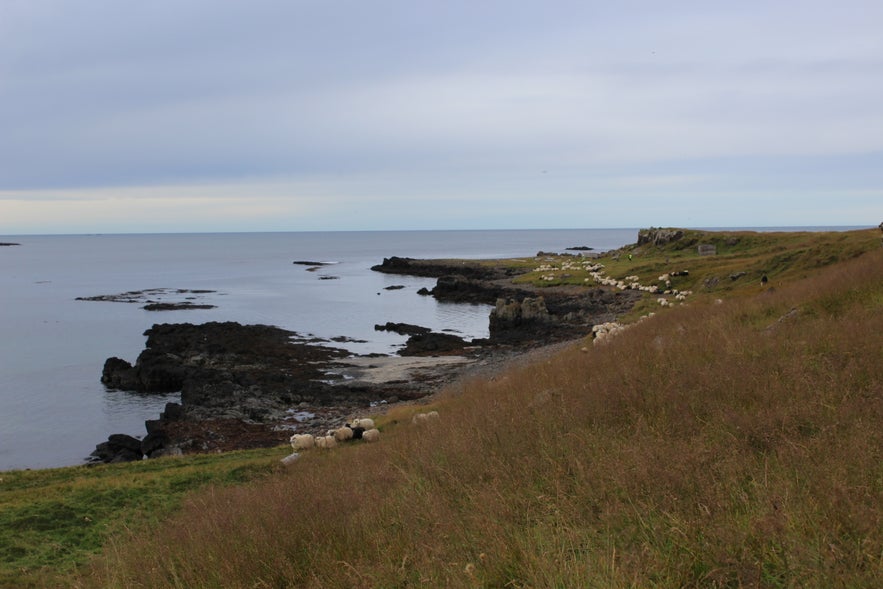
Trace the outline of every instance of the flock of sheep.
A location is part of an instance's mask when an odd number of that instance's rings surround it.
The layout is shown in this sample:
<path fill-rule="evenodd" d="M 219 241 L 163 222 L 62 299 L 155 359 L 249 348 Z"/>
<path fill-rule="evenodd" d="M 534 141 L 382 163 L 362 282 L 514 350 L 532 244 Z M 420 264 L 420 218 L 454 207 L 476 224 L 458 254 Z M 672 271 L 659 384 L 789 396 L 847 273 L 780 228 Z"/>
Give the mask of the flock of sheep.
<path fill-rule="evenodd" d="M 622 290 L 631 289 L 656 294 L 673 295 L 675 300 L 682 303 L 693 292 L 689 290 L 682 291 L 671 288 L 671 277 L 684 276 L 690 274 L 686 270 L 663 274 L 658 277 L 658 282 L 665 285 L 665 289 L 661 289 L 658 285 L 640 285 L 638 276 L 626 276 L 622 281 L 605 277 L 602 272 L 604 265 L 586 263 L 585 268 L 589 273 L 592 280 L 603 285 L 613 286 Z M 633 325 L 654 316 L 654 312 L 643 316 L 635 323 L 626 325 L 616 322 L 610 322 L 594 325 L 592 331 L 594 344 L 602 343 Z M 663 307 L 669 307 L 675 305 L 669 298 L 659 297 L 656 302 Z M 591 278 L 585 278 L 587 282 Z M 588 350 L 584 347 L 583 352 Z"/>
<path fill-rule="evenodd" d="M 631 327 L 647 319 L 651 318 L 656 314 L 651 312 L 640 317 L 637 322 L 627 324 L 623 324 L 616 322 L 608 322 L 601 324 L 594 325 L 592 329 L 593 340 L 592 341 L 595 345 L 602 343 Z M 587 352 L 588 348 L 582 348 L 582 352 Z"/>
<path fill-rule="evenodd" d="M 295 434 L 290 437 L 290 444 L 295 452 L 281 460 L 285 465 L 289 464 L 297 460 L 300 451 L 314 448 L 329 449 L 337 447 L 339 443 L 360 439 L 369 442 L 380 441 L 380 432 L 371 418 L 358 418 L 337 429 L 328 430 L 325 435 Z M 425 413 L 415 414 L 412 419 L 412 424 L 419 425 L 438 419 L 439 415 L 437 411 L 432 411 Z"/>
<path fill-rule="evenodd" d="M 620 280 L 606 276 L 603 271 L 605 265 L 589 260 L 580 260 L 576 258 L 562 261 L 561 267 L 546 263 L 539 266 L 533 270 L 542 273 L 540 279 L 544 281 L 554 281 L 560 278 L 555 272 L 564 271 L 586 271 L 589 275 L 583 282 L 593 282 L 604 286 L 608 286 L 623 290 L 637 290 L 653 294 L 671 295 L 678 301 L 684 301 L 693 291 L 681 291 L 671 288 L 671 277 L 689 275 L 687 270 L 668 273 L 658 276 L 658 282 L 664 285 L 664 289 L 657 285 L 643 285 L 639 283 L 639 277 L 635 275 L 627 276 Z M 663 307 L 673 305 L 669 299 L 661 297 L 656 300 Z"/>
<path fill-rule="evenodd" d="M 380 433 L 371 418 L 359 418 L 342 427 L 327 431 L 325 435 L 295 434 L 291 436 L 290 441 L 292 448 L 296 451 L 313 448 L 330 449 L 335 447 L 340 443 L 356 439 L 361 439 L 367 442 L 379 441 Z"/>
<path fill-rule="evenodd" d="M 627 276 L 620 280 L 606 276 L 603 271 L 605 265 L 589 260 L 580 260 L 571 259 L 563 261 L 560 267 L 546 263 L 534 269 L 538 272 L 542 272 L 541 280 L 548 281 L 553 281 L 559 278 L 554 272 L 571 270 L 572 271 L 580 270 L 588 272 L 589 276 L 584 281 L 612 287 L 622 290 L 638 290 L 643 292 L 673 296 L 675 301 L 682 303 L 693 292 L 689 290 L 682 291 L 671 288 L 671 277 L 684 276 L 690 274 L 688 270 L 666 273 L 659 276 L 657 285 L 641 285 L 638 276 L 634 275 Z M 622 330 L 623 326 L 617 323 L 594 326 L 593 333 L 596 342 L 603 341 L 606 336 L 615 334 Z M 662 307 L 669 307 L 674 305 L 671 299 L 661 296 L 656 299 L 658 304 Z"/>

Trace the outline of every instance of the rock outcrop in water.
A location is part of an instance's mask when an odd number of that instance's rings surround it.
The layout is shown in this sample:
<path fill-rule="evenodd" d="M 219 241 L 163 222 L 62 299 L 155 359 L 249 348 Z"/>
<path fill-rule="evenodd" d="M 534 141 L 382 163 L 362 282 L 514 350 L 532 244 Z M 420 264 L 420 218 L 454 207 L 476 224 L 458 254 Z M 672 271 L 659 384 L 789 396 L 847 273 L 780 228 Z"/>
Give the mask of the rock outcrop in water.
<path fill-rule="evenodd" d="M 517 275 L 517 273 L 481 262 L 466 260 L 424 260 L 393 256 L 383 260 L 382 264 L 373 266 L 371 270 L 383 273 L 436 278 L 448 275 L 454 275 L 483 280 L 501 279 Z"/>
<path fill-rule="evenodd" d="M 391 257 L 371 269 L 381 272 L 437 278 L 435 288 L 419 292 L 445 302 L 494 305 L 489 317 L 490 338 L 484 345 L 541 345 L 578 337 L 590 332 L 592 325 L 613 320 L 615 316 L 631 308 L 641 296 L 637 291 L 615 291 L 610 289 L 569 286 L 538 288 L 528 284 L 514 285 L 511 279 L 528 270 L 498 267 L 486 263 L 466 261 L 425 260 Z"/>
<path fill-rule="evenodd" d="M 106 359 L 101 379 L 108 388 L 146 394 L 181 391 L 181 404 L 169 403 L 159 418 L 145 422 L 147 434 L 140 442 L 140 456 L 133 441 L 121 447 L 121 435 L 116 434 L 96 448 L 91 460 L 110 462 L 193 452 L 237 449 L 284 444 L 291 432 L 285 429 L 299 412 L 310 413 L 316 430 L 341 424 L 348 413 L 364 410 L 373 403 L 415 399 L 426 395 L 443 377 L 436 375 L 429 380 L 375 383 L 349 381 L 332 373 L 350 352 L 305 339 L 290 331 L 266 325 L 243 325 L 233 322 L 214 322 L 203 324 L 156 324 L 144 334 L 148 336 L 145 348 L 133 364 L 117 357 Z M 421 356 L 434 344 L 426 344 L 420 350 L 415 342 L 409 353 Z M 419 337 L 451 339 L 445 334 L 420 333 Z M 441 346 L 436 342 L 434 350 L 438 354 Z M 457 338 L 460 349 L 465 344 Z"/>
<path fill-rule="evenodd" d="M 331 385 L 323 368 L 350 354 L 345 350 L 320 345 L 300 338 L 293 332 L 266 325 L 243 325 L 233 322 L 212 322 L 204 324 L 157 324 L 147 331 L 146 346 L 134 364 L 119 358 L 108 358 L 104 365 L 101 380 L 109 388 L 148 394 L 181 391 L 181 405 L 169 405 L 159 419 L 146 422 L 148 434 L 142 441 L 144 456 L 160 455 L 174 448 L 189 450 L 224 446 L 225 438 L 236 438 L 236 447 L 284 443 L 284 434 L 272 430 L 271 425 L 284 419 L 291 408 L 299 405 L 345 407 L 364 407 L 377 398 L 377 391 Z M 117 460 L 116 442 L 111 438 L 97 449 L 96 457 L 101 460 Z"/>
<path fill-rule="evenodd" d="M 322 383 L 327 377 L 319 368 L 319 364 L 349 355 L 347 351 L 297 339 L 297 334 L 275 327 L 263 325 L 243 325 L 233 322 L 212 322 L 203 324 L 157 324 L 144 333 L 149 339 L 134 365 L 120 358 L 109 358 L 105 364 L 101 380 L 107 387 L 144 393 L 182 391 L 182 403 L 190 410 L 200 407 L 223 408 L 238 406 L 259 393 L 266 405 L 273 400 L 279 400 L 287 404 L 301 401 L 304 397 L 319 398 L 329 395 L 328 386 Z"/>
<path fill-rule="evenodd" d="M 150 311 L 161 311 L 211 309 L 217 307 L 212 304 L 198 302 L 204 295 L 217 293 L 213 290 L 189 289 L 154 288 L 136 291 L 130 291 L 116 294 L 100 295 L 85 297 L 76 297 L 77 301 L 110 302 L 140 304 L 142 309 Z"/>

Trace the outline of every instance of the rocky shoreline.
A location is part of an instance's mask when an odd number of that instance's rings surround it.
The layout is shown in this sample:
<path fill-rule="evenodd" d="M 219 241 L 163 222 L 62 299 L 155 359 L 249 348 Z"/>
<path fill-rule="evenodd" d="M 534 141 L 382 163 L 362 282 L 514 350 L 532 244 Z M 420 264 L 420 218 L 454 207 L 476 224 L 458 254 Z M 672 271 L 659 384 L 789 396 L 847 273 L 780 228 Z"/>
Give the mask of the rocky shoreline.
<path fill-rule="evenodd" d="M 634 291 L 618 291 L 599 287 L 565 286 L 539 288 L 528 284 L 514 284 L 512 279 L 522 274 L 516 270 L 468 261 L 423 260 L 394 257 L 384 259 L 382 264 L 374 266 L 372 270 L 379 272 L 437 278 L 436 286 L 430 290 L 423 290 L 419 293 L 434 297 L 439 301 L 459 303 L 481 303 L 495 306 L 490 316 L 490 338 L 482 344 L 501 345 L 537 346 L 585 335 L 592 325 L 611 321 L 617 316 L 630 309 L 642 295 Z"/>
<path fill-rule="evenodd" d="M 416 401 L 443 388 L 468 371 L 489 370 L 524 352 L 583 337 L 591 332 L 592 325 L 605 322 L 631 308 L 639 297 L 637 293 L 590 287 L 535 287 L 511 282 L 520 273 L 508 268 L 466 261 L 419 260 L 394 257 L 371 269 L 383 273 L 437 277 L 436 287 L 420 294 L 448 302 L 466 302 L 492 304 L 489 338 L 469 341 L 453 334 L 438 333 L 416 325 L 389 323 L 375 327 L 408 335 L 407 344 L 394 356 L 352 357 L 349 352 L 277 327 L 229 322 L 157 324 L 146 332 L 147 344 L 134 364 L 119 358 L 107 358 L 100 380 L 110 389 L 146 394 L 181 391 L 181 403 L 169 403 L 158 419 L 146 421 L 146 435 L 141 438 L 117 433 L 97 446 L 89 459 L 96 462 L 115 462 L 170 455 L 275 446 L 286 442 L 292 433 L 318 433 L 341 425 L 354 415 L 378 411 L 391 404 Z"/>

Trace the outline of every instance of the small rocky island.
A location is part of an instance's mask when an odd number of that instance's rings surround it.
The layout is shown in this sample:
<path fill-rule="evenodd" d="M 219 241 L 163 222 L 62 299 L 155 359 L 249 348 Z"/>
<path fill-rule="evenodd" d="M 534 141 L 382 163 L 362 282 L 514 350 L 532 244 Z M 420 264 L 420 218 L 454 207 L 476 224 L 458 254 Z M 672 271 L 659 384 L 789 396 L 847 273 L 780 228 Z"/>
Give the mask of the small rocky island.
<path fill-rule="evenodd" d="M 478 363 L 487 366 L 528 349 L 585 336 L 594 324 L 606 322 L 633 307 L 641 293 L 599 287 L 571 286 L 542 287 L 512 282 L 520 273 L 510 268 L 465 261 L 443 261 L 390 257 L 371 269 L 378 272 L 437 278 L 435 287 L 420 293 L 440 301 L 491 304 L 489 338 L 469 341 L 450 333 L 437 333 L 419 326 L 389 322 L 375 327 L 408 335 L 407 343 L 398 353 L 401 358 L 351 357 L 349 352 L 277 327 L 229 322 L 157 324 L 146 332 L 147 344 L 134 364 L 116 357 L 106 360 L 101 378 L 107 388 L 144 394 L 181 391 L 181 403 L 170 403 L 157 419 L 147 421 L 144 439 L 117 433 L 98 445 L 91 459 L 109 462 L 184 453 L 217 451 L 284 444 L 293 431 L 318 432 L 344 424 L 348 416 L 372 406 L 414 400 L 432 393 Z M 119 302 L 144 302 L 146 291 L 88 300 L 115 300 Z M 317 262 L 297 261 L 304 266 L 317 267 Z"/>
<path fill-rule="evenodd" d="M 213 290 L 193 289 L 154 288 L 106 295 L 99 295 L 84 297 L 78 297 L 74 300 L 83 301 L 125 303 L 142 305 L 142 309 L 150 311 L 160 311 L 206 309 L 214 309 L 216 305 L 200 302 L 205 295 L 217 293 Z"/>

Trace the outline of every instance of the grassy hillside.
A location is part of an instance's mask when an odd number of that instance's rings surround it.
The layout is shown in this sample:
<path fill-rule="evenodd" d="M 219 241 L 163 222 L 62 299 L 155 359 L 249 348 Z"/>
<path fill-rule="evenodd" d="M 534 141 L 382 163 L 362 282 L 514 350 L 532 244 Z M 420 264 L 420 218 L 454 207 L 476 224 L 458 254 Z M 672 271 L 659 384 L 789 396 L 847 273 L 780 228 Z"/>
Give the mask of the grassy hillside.
<path fill-rule="evenodd" d="M 237 484 L 262 478 L 280 470 L 278 449 L 249 451 L 112 465 L 87 466 L 52 469 L 0 472 L 0 587 L 63 586 L 76 567 L 86 562 L 90 554 L 99 551 L 109 538 L 137 530 L 145 530 L 158 526 L 178 508 L 185 494 L 208 484 L 219 486 Z"/>
<path fill-rule="evenodd" d="M 697 293 L 744 294 L 758 285 L 762 276 L 767 275 L 772 285 L 809 276 L 820 268 L 853 258 L 880 245 L 880 230 L 837 232 L 763 232 L 735 231 L 707 232 L 695 230 L 680 230 L 684 236 L 663 245 L 632 245 L 600 255 L 594 260 L 604 265 L 605 274 L 618 279 L 634 274 L 642 284 L 659 284 L 658 276 L 665 273 L 687 271 L 687 275 L 676 277 L 674 286 L 681 290 L 692 290 Z M 548 282 L 539 280 L 545 271 L 529 272 L 518 279 L 523 282 L 532 282 L 540 286 L 554 286 L 560 284 L 583 285 L 588 272 L 569 269 L 559 272 L 558 280 Z M 714 245 L 716 255 L 699 256 L 699 245 Z M 536 266 L 535 259 L 529 259 L 513 264 L 521 268 Z M 550 258 L 558 265 L 569 257 Z"/>
<path fill-rule="evenodd" d="M 668 308 L 597 346 L 587 343 L 488 380 L 475 380 L 448 391 L 433 402 L 442 419 L 419 426 L 410 424 L 410 408 L 387 415 L 380 444 L 341 447 L 332 452 L 309 451 L 287 470 L 271 465 L 266 455 L 247 455 L 243 472 L 219 462 L 214 477 L 194 475 L 171 484 L 176 466 L 191 460 L 37 473 L 29 492 L 20 478 L 30 473 L 3 473 L 5 494 L 8 480 L 18 480 L 17 510 L 51 492 L 72 523 L 103 497 L 101 486 L 141 480 L 157 486 L 150 501 L 109 506 L 103 514 L 106 531 L 83 542 L 87 549 L 103 543 L 103 551 L 89 567 L 44 570 L 39 581 L 91 587 L 883 587 L 883 271 L 879 231 L 822 234 L 693 234 L 698 241 L 720 240 L 716 256 L 700 257 L 687 242 L 627 248 L 603 260 L 608 276 L 638 275 L 646 282 L 673 268 L 690 270 L 678 288 L 695 291 L 683 306 Z M 178 506 L 183 487 L 216 482 L 187 496 Z M 76 485 L 85 485 L 84 498 L 65 503 Z M 773 288 L 761 288 L 759 274 L 767 273 Z M 18 519 L 20 532 L 31 531 L 30 520 Z M 238 471 L 249 483 L 229 485 Z M 7 564 L 5 580 L 15 580 L 15 570 Z M 4 514 L 12 496 L 0 494 Z M 49 523 L 34 538 L 49 538 Z"/>

